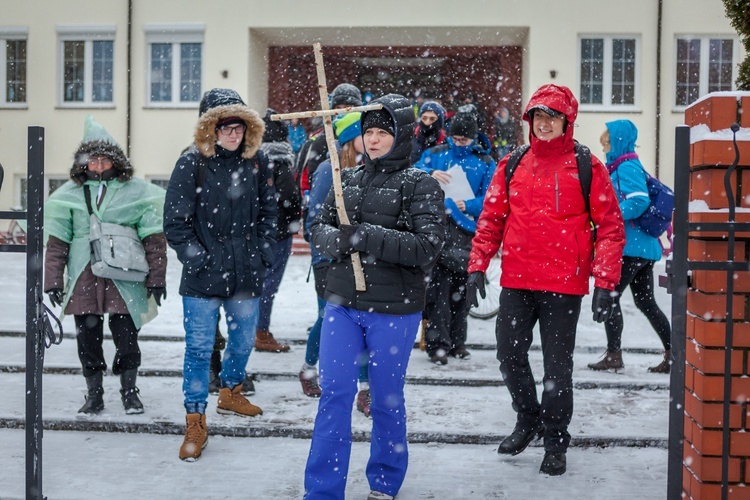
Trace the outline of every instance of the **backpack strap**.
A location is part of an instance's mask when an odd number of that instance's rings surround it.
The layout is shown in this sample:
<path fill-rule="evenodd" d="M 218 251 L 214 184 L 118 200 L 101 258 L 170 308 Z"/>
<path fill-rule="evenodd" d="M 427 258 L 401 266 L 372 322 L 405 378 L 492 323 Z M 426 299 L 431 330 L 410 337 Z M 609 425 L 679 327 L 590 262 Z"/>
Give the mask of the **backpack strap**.
<path fill-rule="evenodd" d="M 521 159 L 526 153 L 530 149 L 530 145 L 521 145 L 513 150 L 509 155 L 506 164 L 505 168 L 506 188 L 506 192 L 508 191 L 511 179 Z"/>

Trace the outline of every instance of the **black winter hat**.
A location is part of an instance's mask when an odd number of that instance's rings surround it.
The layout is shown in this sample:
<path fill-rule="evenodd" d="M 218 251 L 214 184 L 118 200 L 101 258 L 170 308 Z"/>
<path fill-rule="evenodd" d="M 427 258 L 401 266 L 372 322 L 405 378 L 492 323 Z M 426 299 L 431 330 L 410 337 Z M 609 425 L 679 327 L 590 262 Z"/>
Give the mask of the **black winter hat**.
<path fill-rule="evenodd" d="M 342 83 L 334 89 L 331 95 L 331 107 L 335 108 L 340 105 L 353 106 L 362 106 L 362 96 L 360 90 L 354 85 L 347 83 Z"/>
<path fill-rule="evenodd" d="M 472 139 L 475 139 L 478 131 L 478 128 L 476 114 L 471 111 L 467 111 L 460 109 L 459 110 L 452 119 L 450 125 L 450 129 L 449 136 L 460 136 Z"/>
<path fill-rule="evenodd" d="M 215 88 L 204 93 L 199 106 L 199 116 L 201 116 L 209 110 L 221 106 L 225 106 L 237 104 L 244 106 L 246 105 L 237 92 L 231 89 L 227 89 Z"/>
<path fill-rule="evenodd" d="M 365 112 L 364 116 L 361 123 L 362 127 L 362 133 L 364 134 L 369 128 L 378 128 L 386 131 L 391 135 L 395 137 L 395 126 L 394 121 L 389 112 L 385 109 L 378 109 L 380 110 L 369 111 Z"/>
<path fill-rule="evenodd" d="M 288 135 L 288 129 L 286 124 L 281 121 L 271 121 L 270 116 L 277 113 L 274 109 L 268 108 L 263 119 L 265 126 L 265 130 L 262 139 L 262 143 L 277 142 L 283 142 L 287 141 Z"/>

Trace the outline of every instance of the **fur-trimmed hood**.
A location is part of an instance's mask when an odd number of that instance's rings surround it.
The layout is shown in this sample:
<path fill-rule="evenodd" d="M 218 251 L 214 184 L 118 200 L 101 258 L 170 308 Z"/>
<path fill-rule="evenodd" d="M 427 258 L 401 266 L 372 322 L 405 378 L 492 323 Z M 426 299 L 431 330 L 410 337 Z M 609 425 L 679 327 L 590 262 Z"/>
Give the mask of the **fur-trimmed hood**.
<path fill-rule="evenodd" d="M 227 104 L 220 104 L 207 110 L 200 116 L 195 129 L 194 142 L 201 154 L 210 158 L 216 153 L 216 145 L 218 140 L 216 126 L 221 120 L 231 117 L 239 117 L 245 122 L 246 128 L 243 144 L 242 157 L 246 159 L 253 158 L 260 147 L 265 127 L 264 123 L 258 113 L 245 105 L 237 98 L 238 102 L 234 102 Z M 209 102 L 216 96 L 210 93 L 220 91 L 225 89 L 215 89 L 206 93 L 203 100 Z"/>
<path fill-rule="evenodd" d="M 70 177 L 77 185 L 82 186 L 88 178 L 87 175 L 87 165 L 89 157 L 94 156 L 107 156 L 113 160 L 113 169 L 116 173 L 116 177 L 120 182 L 125 182 L 131 179 L 134 174 L 134 170 L 129 160 L 119 145 L 103 140 L 83 141 L 74 155 L 74 162 L 69 173 Z"/>

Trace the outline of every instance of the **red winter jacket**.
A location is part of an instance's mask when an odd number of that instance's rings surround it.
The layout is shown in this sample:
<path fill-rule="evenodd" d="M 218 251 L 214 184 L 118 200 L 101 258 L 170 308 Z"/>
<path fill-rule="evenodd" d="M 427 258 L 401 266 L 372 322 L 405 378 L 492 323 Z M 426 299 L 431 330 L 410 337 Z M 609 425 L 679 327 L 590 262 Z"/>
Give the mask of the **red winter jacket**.
<path fill-rule="evenodd" d="M 596 287 L 613 290 L 620 278 L 622 252 L 625 242 L 623 222 L 617 198 L 606 169 L 600 161 L 592 155 L 592 175 L 589 216 L 585 207 L 574 150 L 573 130 L 579 104 L 568 88 L 545 84 L 533 95 L 524 113 L 524 119 L 529 122 L 528 111 L 541 104 L 566 114 L 568 122 L 563 136 L 550 141 L 537 140 L 531 129 L 529 136 L 531 148 L 522 158 L 512 177 L 508 194 L 506 189 L 505 168 L 507 158 L 500 162 L 487 193 L 473 242 L 468 271 L 484 271 L 502 244 L 502 271 L 500 283 L 502 287 L 580 295 L 589 293 L 589 276 L 594 275 Z M 590 220 L 597 226 L 595 243 L 591 232 Z"/>

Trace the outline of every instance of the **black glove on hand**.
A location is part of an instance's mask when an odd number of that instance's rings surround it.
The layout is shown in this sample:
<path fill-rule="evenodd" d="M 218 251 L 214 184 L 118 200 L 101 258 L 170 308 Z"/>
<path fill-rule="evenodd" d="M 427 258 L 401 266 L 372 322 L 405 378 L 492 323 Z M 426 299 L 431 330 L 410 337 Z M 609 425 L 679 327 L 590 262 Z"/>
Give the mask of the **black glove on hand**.
<path fill-rule="evenodd" d="M 339 234 L 337 242 L 337 248 L 342 255 L 348 255 L 354 252 L 354 238 L 358 228 L 357 224 L 343 224 L 339 226 Z"/>
<path fill-rule="evenodd" d="M 615 300 L 618 295 L 618 292 L 607 290 L 602 288 L 596 287 L 593 294 L 592 303 L 593 320 L 599 323 L 603 323 L 609 318 L 612 313 Z"/>
<path fill-rule="evenodd" d="M 485 283 L 485 273 L 480 271 L 476 271 L 469 274 L 466 285 L 466 294 L 467 300 L 472 307 L 478 307 L 477 291 L 482 298 L 486 298 Z"/>
<path fill-rule="evenodd" d="M 166 287 L 147 287 L 147 298 L 154 297 L 157 306 L 161 306 L 161 299 L 166 297 Z"/>
<path fill-rule="evenodd" d="M 64 298 L 64 294 L 62 289 L 58 288 L 54 288 L 47 291 L 49 300 L 53 307 L 60 306 L 62 305 Z"/>

